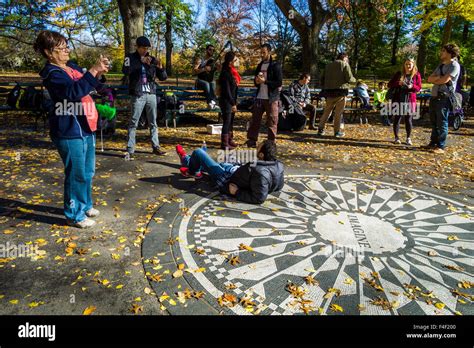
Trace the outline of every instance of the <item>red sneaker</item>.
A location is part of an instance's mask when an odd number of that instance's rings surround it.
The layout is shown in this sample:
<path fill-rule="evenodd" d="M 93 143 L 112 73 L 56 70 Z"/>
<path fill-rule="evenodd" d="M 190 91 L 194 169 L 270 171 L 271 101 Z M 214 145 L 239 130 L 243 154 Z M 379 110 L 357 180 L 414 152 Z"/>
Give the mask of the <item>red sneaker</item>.
<path fill-rule="evenodd" d="M 201 179 L 203 176 L 202 172 L 198 172 L 194 174 L 189 173 L 189 168 L 185 167 L 181 167 L 180 170 L 181 174 L 185 177 L 191 177 L 197 179 Z"/>
<path fill-rule="evenodd" d="M 176 151 L 181 160 L 187 155 L 183 147 L 179 144 L 177 145 L 176 146 Z"/>

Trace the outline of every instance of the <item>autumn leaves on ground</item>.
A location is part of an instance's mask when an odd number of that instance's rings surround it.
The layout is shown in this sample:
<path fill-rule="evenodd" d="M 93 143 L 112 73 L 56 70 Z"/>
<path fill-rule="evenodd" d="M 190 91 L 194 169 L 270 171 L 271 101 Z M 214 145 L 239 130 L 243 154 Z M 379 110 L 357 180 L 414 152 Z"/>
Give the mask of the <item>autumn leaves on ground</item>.
<path fill-rule="evenodd" d="M 204 125 L 180 126 L 176 129 L 160 128 L 160 141 L 168 154 L 163 157 L 152 156 L 146 129 L 139 131 L 137 160 L 126 163 L 122 158 L 126 135 L 125 124 L 126 115 L 119 115 L 119 129 L 114 137 L 105 140 L 103 153 L 98 138 L 96 174 L 93 189 L 95 202 L 101 213 L 97 227 L 91 230 L 80 230 L 66 227 L 62 211 L 63 167 L 59 157 L 48 137 L 32 130 L 32 120 L 26 115 L 9 113 L 4 115 L 0 130 L 0 243 L 4 257 L 0 255 L 0 314 L 167 314 L 166 308 L 170 306 L 186 306 L 186 301 L 199 301 L 207 296 L 203 293 L 184 288 L 178 288 L 169 293 L 157 294 L 151 289 L 150 282 L 164 282 L 186 270 L 187 265 L 177 263 L 161 264 L 160 257 L 170 250 L 168 245 L 157 246 L 156 257 L 151 260 L 142 260 L 140 246 L 148 231 L 147 225 L 160 205 L 173 203 L 180 200 L 179 193 L 195 191 L 195 182 L 177 176 L 178 161 L 173 148 L 179 142 L 188 150 L 200 146 L 204 140 L 213 155 L 219 143 L 219 137 L 206 134 Z M 391 128 L 382 126 L 374 117 L 369 125 L 346 124 L 344 140 L 331 137 L 316 138 L 313 131 L 280 134 L 278 141 L 280 159 L 286 164 L 286 174 L 316 174 L 350 176 L 390 182 L 433 192 L 472 206 L 473 193 L 474 125 L 472 118 L 457 132 L 450 131 L 448 152 L 440 156 L 420 149 L 429 139 L 429 128 L 422 119 L 415 127 L 412 147 L 391 144 L 392 135 Z M 236 122 L 237 141 L 242 144 L 245 139 L 244 126 L 250 115 L 246 113 L 240 113 Z M 15 256 L 14 248 L 19 245 L 27 245 L 27 257 Z M 153 263 L 155 273 L 144 274 L 142 262 Z M 219 298 L 222 306 L 235 299 Z M 19 118 L 19 127 L 15 128 L 15 118 Z M 216 114 L 204 115 L 214 120 Z M 160 217 L 155 217 L 156 222 L 161 223 Z"/>

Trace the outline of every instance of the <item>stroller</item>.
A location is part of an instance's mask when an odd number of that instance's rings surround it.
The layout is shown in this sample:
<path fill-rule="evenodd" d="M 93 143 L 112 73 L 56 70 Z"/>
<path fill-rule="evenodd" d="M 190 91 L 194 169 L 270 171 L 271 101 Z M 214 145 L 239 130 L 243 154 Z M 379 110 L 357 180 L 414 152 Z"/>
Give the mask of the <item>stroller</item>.
<path fill-rule="evenodd" d="M 453 127 L 453 130 L 457 131 L 462 125 L 464 121 L 465 117 L 464 108 L 468 106 L 464 97 L 459 93 L 456 92 L 451 94 L 449 98 L 451 103 L 451 109 L 449 114 L 448 119 L 449 124 Z"/>

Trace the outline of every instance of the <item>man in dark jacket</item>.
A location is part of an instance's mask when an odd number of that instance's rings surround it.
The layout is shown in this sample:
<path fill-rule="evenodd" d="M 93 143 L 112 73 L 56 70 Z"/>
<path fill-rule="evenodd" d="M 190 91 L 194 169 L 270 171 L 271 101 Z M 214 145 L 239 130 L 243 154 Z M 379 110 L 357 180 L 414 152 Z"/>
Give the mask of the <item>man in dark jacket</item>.
<path fill-rule="evenodd" d="M 202 177 L 202 172 L 207 172 L 218 187 L 220 192 L 226 194 L 233 196 L 238 200 L 248 203 L 257 204 L 263 203 L 266 199 L 269 193 L 275 192 L 281 190 L 284 184 L 284 164 L 276 160 L 276 145 L 274 141 L 266 140 L 257 147 L 257 160 L 245 164 L 219 163 L 213 160 L 203 148 L 193 151 L 192 155 L 187 155 L 181 145 L 177 145 L 176 149 L 183 166 L 180 170 L 184 176 L 198 179 Z"/>
<path fill-rule="evenodd" d="M 275 141 L 277 133 L 278 115 L 278 107 L 280 96 L 280 92 L 282 84 L 282 70 L 281 65 L 278 61 L 273 61 L 271 54 L 272 47 L 267 43 L 261 46 L 261 54 L 262 60 L 257 67 L 255 74 L 254 82 L 257 87 L 257 94 L 253 108 L 252 117 L 247 134 L 247 147 L 256 147 L 260 127 L 263 113 L 266 113 L 268 132 L 268 140 Z"/>
<path fill-rule="evenodd" d="M 145 109 L 150 129 L 151 141 L 154 155 L 163 155 L 166 153 L 160 150 L 160 146 L 158 137 L 157 116 L 157 109 L 156 86 L 155 79 L 157 76 L 160 81 L 164 81 L 167 77 L 166 72 L 159 60 L 149 55 L 148 50 L 151 46 L 150 41 L 145 36 L 137 38 L 136 43 L 137 48 L 135 52 L 127 55 L 125 59 L 122 71 L 129 81 L 129 93 L 131 97 L 131 116 L 128 128 L 127 147 L 126 160 L 132 160 L 135 148 L 136 134 L 138 123 L 144 108 Z"/>

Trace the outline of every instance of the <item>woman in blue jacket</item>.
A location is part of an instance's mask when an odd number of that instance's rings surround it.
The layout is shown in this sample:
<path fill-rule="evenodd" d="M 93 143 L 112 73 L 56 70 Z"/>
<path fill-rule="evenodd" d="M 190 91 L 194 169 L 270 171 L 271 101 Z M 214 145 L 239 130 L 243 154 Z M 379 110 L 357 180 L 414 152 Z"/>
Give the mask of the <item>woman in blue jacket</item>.
<path fill-rule="evenodd" d="M 87 228 L 95 225 L 95 221 L 89 218 L 99 216 L 99 211 L 93 208 L 92 199 L 92 180 L 95 170 L 95 132 L 97 128 L 98 114 L 90 92 L 100 87 L 99 80 L 102 74 L 108 72 L 108 60 L 102 57 L 87 72 L 69 61 L 69 49 L 67 45 L 67 39 L 59 33 L 52 31 L 41 31 L 36 40 L 34 46 L 35 50 L 48 60 L 40 73 L 44 85 L 48 91 L 54 104 L 54 109 L 50 111 L 49 119 L 51 139 L 57 148 L 65 167 L 64 198 L 64 211 L 68 224 L 80 228 Z"/>

